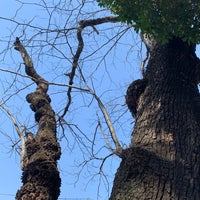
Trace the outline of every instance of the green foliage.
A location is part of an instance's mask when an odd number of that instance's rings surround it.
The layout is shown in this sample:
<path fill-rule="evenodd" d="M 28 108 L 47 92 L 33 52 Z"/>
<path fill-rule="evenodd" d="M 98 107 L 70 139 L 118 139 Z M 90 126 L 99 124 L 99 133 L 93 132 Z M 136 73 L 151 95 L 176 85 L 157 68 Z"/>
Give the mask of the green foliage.
<path fill-rule="evenodd" d="M 178 37 L 185 41 L 189 43 L 200 43 L 200 0 L 97 0 L 100 6 L 107 7 L 115 14 L 119 16 L 120 20 L 129 24 L 132 24 L 137 32 L 140 30 L 144 33 L 152 34 L 160 41 L 166 43 L 171 37 Z"/>

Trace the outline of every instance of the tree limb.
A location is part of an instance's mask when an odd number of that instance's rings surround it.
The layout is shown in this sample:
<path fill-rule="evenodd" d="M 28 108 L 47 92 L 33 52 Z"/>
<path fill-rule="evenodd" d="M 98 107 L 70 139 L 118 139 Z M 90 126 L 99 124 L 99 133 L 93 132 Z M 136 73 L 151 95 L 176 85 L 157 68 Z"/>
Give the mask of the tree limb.
<path fill-rule="evenodd" d="M 32 80 L 36 83 L 38 87 L 37 89 L 38 91 L 46 93 L 48 89 L 48 84 L 46 80 L 37 73 L 34 67 L 32 60 L 24 47 L 21 43 L 18 37 L 17 37 L 15 42 L 14 45 L 15 50 L 19 51 L 20 52 L 22 57 L 24 61 L 26 74 L 31 77 L 32 77 Z"/>
<path fill-rule="evenodd" d="M 27 156 L 25 165 L 23 167 L 23 173 L 22 175 L 23 185 L 16 195 L 16 200 L 27 199 L 57 199 L 60 193 L 60 187 L 61 181 L 59 173 L 57 166 L 57 161 L 60 157 L 61 153 L 61 149 L 56 136 L 56 124 L 55 113 L 53 109 L 50 104 L 51 100 L 47 93 L 48 89 L 48 82 L 42 77 L 38 74 L 34 68 L 32 60 L 24 47 L 20 41 L 17 37 L 14 45 L 15 49 L 19 51 L 24 61 L 26 74 L 31 77 L 33 81 L 37 84 L 37 88 L 34 92 L 27 95 L 26 98 L 27 102 L 30 103 L 30 107 L 35 114 L 35 119 L 38 123 L 38 130 L 35 136 L 31 133 L 27 133 L 27 140 L 25 143 L 26 152 Z M 45 177 L 43 173 L 44 169 L 46 174 L 49 174 Z M 33 173 L 32 171 L 37 169 L 37 173 Z M 47 191 L 52 191 L 49 193 L 45 192 Z M 32 181 L 33 179 L 38 181 Z"/>
<path fill-rule="evenodd" d="M 66 73 L 69 77 L 69 85 L 73 85 L 73 81 L 75 76 L 75 74 L 78 64 L 78 62 L 84 47 L 84 42 L 82 37 L 82 33 L 83 29 L 89 26 L 91 26 L 95 32 L 99 33 L 98 32 L 96 28 L 93 26 L 98 25 L 103 23 L 107 23 L 109 22 L 114 23 L 119 22 L 119 21 L 118 17 L 114 17 L 110 16 L 112 17 L 96 18 L 98 19 L 88 20 L 82 20 L 79 22 L 79 26 L 77 29 L 77 36 L 78 44 L 76 52 L 74 56 L 73 57 L 72 68 L 70 73 Z M 60 119 L 61 119 L 65 116 L 68 111 L 71 104 L 72 99 L 71 95 L 72 87 L 69 87 L 67 93 L 68 101 L 62 115 L 61 115 Z"/>
<path fill-rule="evenodd" d="M 108 128 L 112 139 L 114 143 L 116 148 L 116 152 L 114 152 L 116 155 L 121 156 L 121 154 L 123 150 L 123 149 L 120 144 L 117 138 L 117 137 L 114 127 L 112 123 L 109 115 L 106 108 L 99 97 L 96 95 L 95 91 L 94 91 L 88 86 L 87 81 L 86 81 L 80 68 L 79 69 L 80 73 L 83 80 L 85 84 L 88 89 L 90 94 L 94 97 L 97 102 L 106 122 Z M 108 145 L 109 149 L 111 146 L 112 145 Z M 113 148 L 110 149 L 113 151 Z M 108 143 L 107 139 L 106 142 L 107 143 Z"/>
<path fill-rule="evenodd" d="M 25 136 L 24 138 L 23 131 L 21 131 L 19 127 L 15 118 L 7 107 L 1 103 L 0 106 L 8 115 L 13 123 L 13 124 L 18 135 L 21 141 L 21 150 L 20 163 L 21 169 L 23 169 L 25 165 L 26 155 Z"/>

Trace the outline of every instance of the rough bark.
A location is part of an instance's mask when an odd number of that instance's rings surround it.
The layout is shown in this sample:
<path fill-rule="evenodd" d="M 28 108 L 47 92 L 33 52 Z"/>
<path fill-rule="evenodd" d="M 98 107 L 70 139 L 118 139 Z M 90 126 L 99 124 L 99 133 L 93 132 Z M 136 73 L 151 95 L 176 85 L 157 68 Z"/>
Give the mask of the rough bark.
<path fill-rule="evenodd" d="M 196 200 L 200 199 L 200 122 L 200 97 L 197 86 L 199 66 L 199 60 L 195 54 L 195 46 L 185 44 L 180 40 L 175 38 L 166 45 L 162 45 L 158 44 L 152 53 L 149 61 L 145 75 L 145 79 L 147 79 L 147 85 L 140 97 L 137 104 L 137 112 L 132 141 L 129 149 L 124 152 L 120 166 L 116 174 L 110 200 L 182 200 Z"/>
<path fill-rule="evenodd" d="M 57 200 L 60 193 L 60 187 L 61 181 L 57 167 L 57 161 L 60 157 L 61 152 L 59 144 L 56 138 L 56 125 L 55 114 L 50 104 L 51 100 L 47 93 L 48 89 L 48 84 L 35 70 L 31 59 L 25 49 L 21 43 L 18 38 L 17 38 L 14 44 L 16 50 L 20 52 L 25 64 L 25 70 L 28 76 L 30 76 L 37 85 L 36 91 L 27 95 L 26 99 L 30 103 L 30 107 L 35 113 L 35 119 L 38 123 L 38 130 L 37 134 L 27 133 L 27 140 L 25 144 L 26 151 L 26 155 L 24 157 L 22 171 L 23 169 L 22 180 L 23 186 L 19 189 L 16 195 L 16 200 Z"/>

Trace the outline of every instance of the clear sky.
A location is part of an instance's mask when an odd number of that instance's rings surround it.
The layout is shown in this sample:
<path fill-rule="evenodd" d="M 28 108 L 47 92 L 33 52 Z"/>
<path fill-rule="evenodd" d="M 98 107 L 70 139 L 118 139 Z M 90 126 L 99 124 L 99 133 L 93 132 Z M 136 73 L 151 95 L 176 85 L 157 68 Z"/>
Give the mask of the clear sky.
<path fill-rule="evenodd" d="M 70 61 L 62 58 L 57 51 L 57 54 L 48 46 L 43 48 L 41 52 L 37 46 L 40 42 L 39 39 L 47 40 L 51 41 L 56 34 L 44 37 L 44 35 L 36 35 L 33 39 L 32 36 L 36 34 L 36 29 L 32 28 L 22 29 L 25 28 L 19 25 L 17 29 L 13 30 L 16 24 L 10 21 L 3 20 L 2 18 L 13 18 L 14 17 L 22 22 L 26 22 L 31 20 L 31 24 L 43 27 L 47 27 L 49 17 L 47 12 L 44 12 L 44 8 L 30 5 L 24 5 L 21 9 L 21 4 L 16 0 L 0 1 L 0 24 L 1 28 L 0 37 L 0 62 L 1 60 L 0 71 L 1 77 L 0 98 L 1 102 L 5 102 L 7 107 L 10 109 L 20 125 L 24 124 L 29 127 L 35 125 L 33 118 L 34 114 L 30 111 L 28 103 L 25 100 L 25 96 L 30 92 L 34 91 L 35 87 L 30 80 L 2 71 L 2 69 L 16 71 L 24 75 L 24 71 L 20 55 L 13 49 L 12 45 L 16 36 L 21 36 L 24 40 L 28 50 L 32 57 L 38 73 L 41 73 L 49 82 L 63 83 L 67 84 L 68 80 L 64 73 L 71 68 Z M 127 86 L 135 79 L 140 78 L 140 67 L 144 51 L 142 51 L 140 39 L 131 31 L 127 31 L 118 41 L 119 37 L 111 38 L 125 28 L 117 24 L 118 28 L 114 28 L 114 24 L 96 26 L 99 32 L 98 36 L 91 27 L 84 32 L 85 48 L 80 61 L 80 66 L 84 71 L 88 79 L 89 84 L 93 84 L 95 90 L 107 107 L 117 132 L 121 144 L 125 146 L 129 144 L 133 122 L 129 113 L 124 105 L 125 102 L 124 97 Z M 63 138 L 62 131 L 58 127 L 58 138 L 61 142 L 62 150 L 62 156 L 59 162 L 59 166 L 62 182 L 60 199 L 97 199 L 97 193 L 99 188 L 99 200 L 107 199 L 108 195 L 107 188 L 110 193 L 114 176 L 121 160 L 114 156 L 108 159 L 105 164 L 103 169 L 106 176 L 106 179 L 98 174 L 101 161 L 92 161 L 84 168 L 80 174 L 81 167 L 76 167 L 85 159 L 89 159 L 90 154 L 79 142 L 83 141 L 86 147 L 88 142 L 82 134 L 74 127 L 80 138 L 75 136 L 70 130 L 66 128 L 65 133 L 65 138 Z M 0 110 L 1 115 L 0 122 L 0 161 L 1 165 L 0 176 L 0 199 L 6 200 L 10 200 L 14 199 L 15 193 L 21 187 L 21 182 L 20 178 L 22 173 L 20 168 L 18 151 L 12 148 L 14 143 L 20 144 L 18 137 L 12 123 L 6 113 Z M 95 130 L 97 123 L 97 112 L 101 119 L 102 115 L 92 97 L 87 94 L 81 94 L 76 91 L 73 94 L 73 99 L 72 108 L 66 118 L 67 122 L 76 125 L 91 139 L 94 137 Z M 63 108 L 66 103 L 66 87 L 50 86 L 49 93 L 52 99 L 52 106 L 57 113 Z M 62 38 L 59 42 L 65 43 L 59 46 L 60 50 L 71 59 L 70 50 L 75 51 L 77 46 L 76 37 L 76 32 L 72 31 L 68 39 L 71 44 L 71 50 Z M 99 156 L 104 156 L 109 154 L 105 147 L 105 142 L 99 130 L 98 130 L 94 147 Z M 95 14 L 94 10 L 99 9 L 95 7 L 86 6 L 86 10 L 82 10 L 82 14 L 78 16 L 78 20 L 100 17 L 105 17 L 100 14 Z M 61 13 L 52 12 L 51 18 L 52 27 L 57 28 L 54 24 L 56 23 L 58 27 L 62 27 L 66 19 L 65 13 Z M 77 26 L 77 22 L 72 20 L 67 23 L 67 28 Z M 82 86 L 77 75 L 75 82 L 76 85 Z M 105 132 L 108 132 L 105 123 L 102 121 Z M 71 13 L 76 19 L 78 11 Z M 33 0 L 32 3 L 43 2 L 38 0 Z M 36 132 L 37 126 L 30 129 Z M 67 12 L 70 8 L 63 7 Z M 117 41 L 117 45 L 114 49 L 113 46 Z M 74 5 L 79 1 L 74 0 Z M 3 51 L 7 48 L 6 55 Z M 17 18 L 15 15 L 17 10 Z M 34 44 L 31 40 L 35 40 Z M 92 82 L 91 75 L 93 76 Z"/>
<path fill-rule="evenodd" d="M 113 25 L 107 26 L 98 26 L 99 35 L 95 34 L 92 28 L 86 30 L 83 37 L 87 40 L 82 57 L 85 61 L 81 60 L 80 66 L 87 69 L 84 72 L 88 77 L 93 75 L 93 83 L 95 87 L 95 91 L 100 95 L 103 101 L 112 115 L 112 119 L 120 139 L 121 144 L 128 145 L 129 143 L 133 122 L 128 111 L 124 106 L 124 94 L 129 83 L 140 76 L 141 53 L 140 51 L 141 43 L 137 41 L 137 37 L 129 31 L 122 36 L 116 48 L 112 47 L 119 38 L 112 38 L 116 31 L 122 31 L 124 27 L 119 27 L 115 30 Z M 48 23 L 48 14 L 44 11 L 42 7 L 27 5 L 22 6 L 17 0 L 0 1 L 0 24 L 1 28 L 0 39 L 1 44 L 0 51 L 1 69 L 16 71 L 24 74 L 23 65 L 19 65 L 22 61 L 20 55 L 13 49 L 12 45 L 16 36 L 22 36 L 32 57 L 37 70 L 49 81 L 60 83 L 68 83 L 67 78 L 63 75 L 70 67 L 70 62 L 55 57 L 51 57 L 48 48 L 44 48 L 41 53 L 36 46 L 35 48 L 28 47 L 37 43 L 31 43 L 31 37 L 36 33 L 36 29 L 30 28 L 23 30 L 24 26 L 19 26 L 14 30 L 17 24 L 1 18 L 12 18 L 22 22 L 26 22 L 32 20 L 31 24 L 45 27 Z M 67 129 L 65 135 L 67 139 L 62 137 L 60 128 L 58 131 L 58 137 L 61 141 L 62 151 L 62 156 L 59 162 L 59 166 L 62 182 L 60 199 L 70 198 L 79 199 L 97 199 L 98 189 L 100 194 L 99 199 L 108 199 L 108 194 L 107 190 L 110 192 L 114 175 L 121 159 L 114 156 L 107 160 L 103 168 L 106 178 L 99 176 L 100 161 L 92 161 L 84 168 L 80 174 L 81 167 L 77 167 L 84 159 L 89 159 L 89 155 L 78 142 L 76 137 Z M 9 200 L 13 199 L 17 190 L 21 185 L 21 171 L 19 161 L 19 147 L 20 143 L 18 137 L 11 121 L 5 112 L 1 111 L 0 128 L 0 160 L 1 164 L 0 195 L 0 199 Z M 20 125 L 24 124 L 30 126 L 34 125 L 33 114 L 30 110 L 28 104 L 25 100 L 26 95 L 34 90 L 35 86 L 31 85 L 31 81 L 0 70 L 1 76 L 1 81 L 0 96 L 1 102 L 6 102 L 6 105 L 16 118 Z M 101 119 L 102 115 L 98 108 L 97 104 L 93 102 L 91 96 L 84 94 L 80 95 L 75 91 L 73 98 L 73 107 L 66 119 L 69 123 L 78 124 L 79 127 L 91 140 L 94 136 L 95 128 L 97 124 L 97 112 Z M 50 93 L 52 100 L 52 105 L 56 112 L 60 111 L 61 107 L 65 105 L 66 101 L 66 92 L 67 88 L 50 86 Z M 99 130 L 95 144 L 95 149 L 100 151 L 98 155 L 102 157 L 111 153 L 104 148 L 100 148 L 106 145 Z M 95 18 L 94 9 L 88 6 L 84 14 L 77 17 L 79 20 L 86 19 Z M 65 14 L 53 13 L 54 19 L 51 20 L 61 27 L 66 18 Z M 77 45 L 75 36 L 76 32 L 71 32 L 74 34 L 68 37 L 74 51 Z M 67 54 L 70 50 L 67 45 L 63 45 L 61 50 Z M 38 35 L 33 40 L 45 39 L 43 36 Z M 93 56 L 89 55 L 98 49 L 97 45 L 102 46 Z M 14 147 L 18 146 L 18 152 L 11 147 L 17 143 Z M 102 59 L 102 58 L 111 48 L 113 50 Z M 75 21 L 74 24 L 67 25 L 67 27 L 78 25 Z M 102 45 L 107 42 L 109 37 L 111 37 L 110 42 L 106 45 Z M 107 133 L 108 131 L 104 123 L 102 122 L 104 128 Z M 84 137 L 80 136 L 83 141 L 87 142 Z M 72 14 L 76 18 L 77 12 Z M 77 77 L 76 84 L 80 84 Z M 28 2 L 36 3 L 41 1 L 35 1 Z M 100 13 L 97 17 L 103 17 Z M 38 129 L 34 126 L 33 131 Z M 123 114 L 124 118 L 119 118 Z M 6 48 L 6 54 L 3 53 Z"/>

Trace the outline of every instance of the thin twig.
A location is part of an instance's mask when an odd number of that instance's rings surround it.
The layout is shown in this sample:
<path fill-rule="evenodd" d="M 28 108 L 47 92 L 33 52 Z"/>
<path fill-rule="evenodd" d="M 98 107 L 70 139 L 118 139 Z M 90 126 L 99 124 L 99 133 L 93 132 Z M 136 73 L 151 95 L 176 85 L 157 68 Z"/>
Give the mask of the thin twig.
<path fill-rule="evenodd" d="M 48 82 L 49 85 L 52 85 L 66 87 L 71 87 L 71 88 L 79 90 L 85 92 L 89 92 L 89 90 L 84 88 L 83 88 L 73 85 L 66 84 L 53 82 Z M 1 71 L 9 73 L 14 74 L 21 77 L 26 78 L 36 81 L 36 79 L 30 76 L 21 74 L 21 73 L 16 72 L 11 70 L 0 68 L 0 72 Z M 46 83 L 46 81 L 43 81 L 41 80 L 42 83 Z"/>
<path fill-rule="evenodd" d="M 106 108 L 99 97 L 97 95 L 89 86 L 86 80 L 85 79 L 83 74 L 80 68 L 79 67 L 79 71 L 82 78 L 85 84 L 89 91 L 89 92 L 94 98 L 96 100 L 103 115 L 107 125 L 112 139 L 115 145 L 116 149 L 116 150 L 115 154 L 119 156 L 120 156 L 123 150 L 117 138 L 117 136 L 113 125 L 111 121 L 110 117 Z M 111 149 L 112 151 L 112 148 Z"/>
<path fill-rule="evenodd" d="M 113 148 L 111 146 L 105 133 L 102 127 L 99 116 L 98 117 L 98 124 L 101 132 L 108 147 L 110 149 L 114 152 Z"/>

